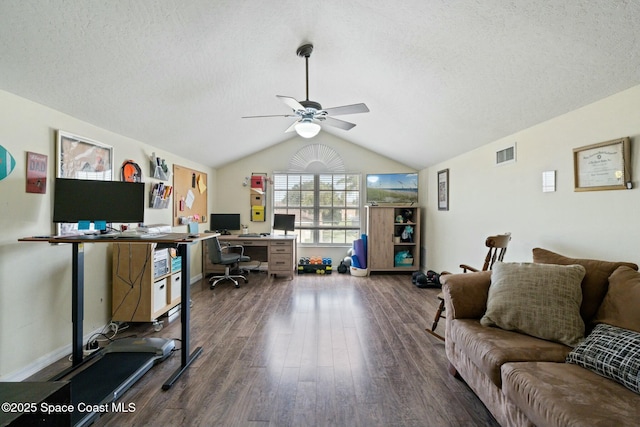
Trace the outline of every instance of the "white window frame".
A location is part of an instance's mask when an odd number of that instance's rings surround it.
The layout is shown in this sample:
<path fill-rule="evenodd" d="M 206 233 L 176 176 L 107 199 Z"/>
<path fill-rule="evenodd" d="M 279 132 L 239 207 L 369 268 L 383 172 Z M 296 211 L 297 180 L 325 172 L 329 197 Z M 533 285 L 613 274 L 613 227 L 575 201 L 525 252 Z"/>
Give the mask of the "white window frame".
<path fill-rule="evenodd" d="M 351 246 L 353 241 L 360 236 L 363 222 L 362 213 L 362 173 L 339 173 L 323 172 L 319 173 L 303 172 L 274 172 L 272 189 L 273 213 L 283 213 L 296 214 L 295 232 L 298 236 L 298 243 L 302 245 L 315 246 Z M 340 224 L 323 224 L 328 220 L 337 213 L 341 213 Z M 332 187 L 327 189 L 327 181 L 330 177 Z M 348 182 L 352 183 L 350 187 L 346 186 Z M 345 183 L 343 188 L 340 180 Z"/>

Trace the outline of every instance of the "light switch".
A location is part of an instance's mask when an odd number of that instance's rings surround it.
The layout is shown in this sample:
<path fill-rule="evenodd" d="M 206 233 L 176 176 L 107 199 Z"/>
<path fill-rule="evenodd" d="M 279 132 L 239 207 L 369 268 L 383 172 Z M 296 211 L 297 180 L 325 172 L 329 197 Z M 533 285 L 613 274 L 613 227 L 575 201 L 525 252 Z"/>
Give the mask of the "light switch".
<path fill-rule="evenodd" d="M 545 192 L 555 192 L 556 190 L 556 171 L 554 170 L 552 171 L 544 171 L 542 174 L 542 191 Z"/>

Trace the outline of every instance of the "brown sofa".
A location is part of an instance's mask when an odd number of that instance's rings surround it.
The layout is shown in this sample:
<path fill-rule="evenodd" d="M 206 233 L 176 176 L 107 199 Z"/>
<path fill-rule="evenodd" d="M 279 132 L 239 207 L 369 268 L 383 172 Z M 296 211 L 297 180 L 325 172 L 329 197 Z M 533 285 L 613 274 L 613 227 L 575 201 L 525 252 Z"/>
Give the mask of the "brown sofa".
<path fill-rule="evenodd" d="M 568 258 L 537 247 L 533 252 L 534 263 L 498 263 L 492 271 L 442 276 L 446 318 L 445 344 L 451 373 L 463 378 L 502 426 L 640 426 L 640 349 L 640 275 L 636 264 Z M 588 363 L 590 351 L 603 347 L 601 341 L 606 334 L 619 332 L 629 335 L 637 347 L 631 354 L 616 350 L 613 360 L 620 360 L 620 353 L 624 356 L 626 383 L 608 378 Z M 533 317 L 519 316 L 537 304 L 526 301 L 530 293 L 538 293 L 542 288 L 542 308 L 533 309 Z M 561 326 L 556 331 L 530 330 L 530 324 L 550 321 Z M 616 336 L 606 338 L 615 345 L 604 344 L 604 348 L 613 348 L 624 340 Z M 571 285 L 566 288 L 553 282 L 558 274 Z M 523 277 L 515 286 L 516 294 L 512 294 L 514 277 Z M 524 306 L 518 301 L 522 296 L 525 300 Z M 500 310 L 512 311 L 505 315 Z"/>

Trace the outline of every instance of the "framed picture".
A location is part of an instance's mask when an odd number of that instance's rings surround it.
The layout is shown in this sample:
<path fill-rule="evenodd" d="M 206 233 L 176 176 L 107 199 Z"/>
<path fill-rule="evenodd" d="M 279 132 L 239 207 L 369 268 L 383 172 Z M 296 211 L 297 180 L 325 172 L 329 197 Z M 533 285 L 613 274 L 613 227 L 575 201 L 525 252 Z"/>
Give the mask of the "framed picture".
<path fill-rule="evenodd" d="M 100 142 L 59 130 L 57 131 L 57 158 L 56 177 L 63 178 L 109 181 L 113 180 L 114 173 L 113 156 L 113 148 Z M 57 234 L 73 234 L 77 229 L 77 224 L 58 224 L 57 229 Z"/>
<path fill-rule="evenodd" d="M 437 172 L 437 176 L 438 182 L 438 210 L 442 210 L 449 211 L 449 169 L 445 169 Z"/>
<path fill-rule="evenodd" d="M 46 194 L 47 172 L 47 162 L 48 156 L 31 152 L 27 152 L 26 183 L 26 192 L 31 193 Z"/>
<path fill-rule="evenodd" d="M 627 137 L 577 148 L 573 149 L 574 165 L 574 174 L 575 184 L 574 191 L 587 191 L 606 190 L 627 189 L 627 184 L 631 181 L 630 172 L 630 139 Z"/>
<path fill-rule="evenodd" d="M 90 139 L 61 131 L 57 132 L 57 177 L 66 178 L 100 180 L 109 181 L 113 179 L 113 151 L 112 147 Z"/>

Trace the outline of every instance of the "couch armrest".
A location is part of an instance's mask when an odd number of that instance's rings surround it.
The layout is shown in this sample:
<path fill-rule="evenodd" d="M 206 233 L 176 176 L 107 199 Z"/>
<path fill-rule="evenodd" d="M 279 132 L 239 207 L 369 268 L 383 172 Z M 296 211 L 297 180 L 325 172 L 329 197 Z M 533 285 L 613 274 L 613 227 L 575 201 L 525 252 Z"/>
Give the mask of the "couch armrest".
<path fill-rule="evenodd" d="M 491 271 L 482 271 L 482 272 L 451 274 L 444 275 L 440 277 L 444 296 L 447 315 L 447 319 L 472 318 L 480 318 L 485 314 L 489 288 L 491 281 Z"/>

